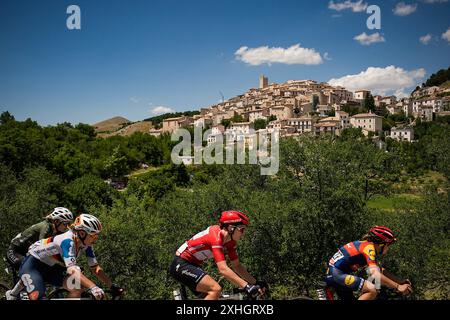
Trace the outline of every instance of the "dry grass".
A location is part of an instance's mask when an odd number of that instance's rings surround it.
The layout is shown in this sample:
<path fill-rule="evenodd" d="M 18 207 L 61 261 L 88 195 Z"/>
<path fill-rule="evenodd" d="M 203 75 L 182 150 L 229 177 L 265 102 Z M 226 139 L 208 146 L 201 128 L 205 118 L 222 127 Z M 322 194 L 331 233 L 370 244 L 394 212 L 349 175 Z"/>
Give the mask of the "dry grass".
<path fill-rule="evenodd" d="M 127 123 L 131 123 L 128 119 L 121 117 L 115 117 L 110 119 L 99 122 L 93 125 L 92 125 L 95 129 L 97 133 L 108 133 L 117 131 Z"/>
<path fill-rule="evenodd" d="M 154 128 L 153 127 L 152 122 L 148 121 L 143 121 L 139 122 L 133 123 L 119 130 L 117 130 L 113 132 L 107 132 L 99 133 L 98 136 L 104 138 L 118 135 L 123 136 L 129 136 L 136 132 L 148 133 L 150 129 Z"/>

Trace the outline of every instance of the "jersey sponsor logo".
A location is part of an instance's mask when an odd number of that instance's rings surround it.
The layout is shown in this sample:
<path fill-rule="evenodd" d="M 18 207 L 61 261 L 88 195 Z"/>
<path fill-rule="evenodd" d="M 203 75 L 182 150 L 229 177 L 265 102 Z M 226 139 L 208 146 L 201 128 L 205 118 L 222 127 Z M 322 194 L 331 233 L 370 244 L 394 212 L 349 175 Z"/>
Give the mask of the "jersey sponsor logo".
<path fill-rule="evenodd" d="M 348 286 L 352 285 L 355 281 L 355 277 L 352 275 L 347 275 L 345 278 L 345 284 Z"/>
<path fill-rule="evenodd" d="M 363 251 L 367 256 L 370 261 L 375 261 L 376 259 L 376 253 L 375 249 L 373 245 L 367 245 L 364 249 Z"/>
<path fill-rule="evenodd" d="M 196 279 L 197 277 L 197 275 L 188 271 L 189 270 L 183 270 L 181 273 L 184 275 L 191 277 Z"/>
<path fill-rule="evenodd" d="M 369 259 L 373 261 L 377 260 L 376 259 L 376 255 L 375 250 L 369 250 Z"/>

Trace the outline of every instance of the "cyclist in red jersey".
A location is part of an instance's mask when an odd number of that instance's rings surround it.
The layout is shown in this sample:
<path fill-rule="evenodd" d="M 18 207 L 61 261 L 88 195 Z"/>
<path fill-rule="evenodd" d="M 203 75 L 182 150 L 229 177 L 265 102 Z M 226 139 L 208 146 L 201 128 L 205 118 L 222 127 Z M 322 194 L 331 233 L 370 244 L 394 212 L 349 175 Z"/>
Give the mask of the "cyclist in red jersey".
<path fill-rule="evenodd" d="M 391 229 L 383 226 L 375 226 L 364 236 L 362 241 L 353 241 L 341 247 L 329 261 L 326 280 L 327 284 L 333 286 L 341 299 L 354 299 L 353 292 L 356 291 L 361 293 L 359 300 L 374 300 L 377 296 L 379 287 L 375 285 L 382 284 L 395 289 L 404 295 L 410 294 L 412 290 L 410 283 L 398 283 L 393 275 L 384 274 L 385 270 L 380 270 L 377 260 L 388 252 L 390 246 L 397 241 L 394 234 Z M 367 266 L 371 278 L 375 280 L 375 284 L 362 278 L 350 274 L 356 271 Z"/>
<path fill-rule="evenodd" d="M 214 258 L 220 274 L 228 280 L 239 287 L 245 289 L 250 295 L 262 294 L 265 286 L 265 282 L 259 282 L 248 272 L 244 266 L 240 264 L 236 250 L 236 243 L 243 235 L 247 226 L 249 225 L 249 220 L 246 215 L 238 211 L 224 211 L 221 215 L 218 225 L 214 225 L 199 233 L 185 243 L 176 251 L 176 255 L 170 267 L 169 272 L 175 279 L 185 285 L 198 296 L 202 296 L 206 300 L 217 300 L 220 296 L 222 288 L 211 276 L 207 275 L 201 267 L 204 262 L 210 258 Z M 225 257 L 225 252 L 229 256 L 233 270 L 227 265 Z"/>

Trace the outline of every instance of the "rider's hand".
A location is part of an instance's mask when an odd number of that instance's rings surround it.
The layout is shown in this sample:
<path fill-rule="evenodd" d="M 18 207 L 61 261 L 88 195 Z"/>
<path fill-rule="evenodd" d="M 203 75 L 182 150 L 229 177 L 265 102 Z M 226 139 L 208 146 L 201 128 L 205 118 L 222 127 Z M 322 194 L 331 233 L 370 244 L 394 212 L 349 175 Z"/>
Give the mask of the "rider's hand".
<path fill-rule="evenodd" d="M 253 284 L 247 284 L 244 288 L 244 289 L 249 295 L 254 296 L 254 295 L 258 294 L 261 288 L 259 285 Z"/>
<path fill-rule="evenodd" d="M 263 280 L 258 280 L 260 281 L 256 281 L 256 285 L 260 286 L 261 289 L 268 289 L 269 287 L 267 282 Z"/>
<path fill-rule="evenodd" d="M 123 288 L 116 284 L 112 284 L 111 288 L 110 289 L 113 296 L 121 296 L 124 292 L 124 288 Z"/>
<path fill-rule="evenodd" d="M 256 285 L 260 286 L 260 294 L 263 295 L 264 295 L 269 288 L 269 287 L 267 282 L 263 280 L 261 280 L 256 282 Z"/>
<path fill-rule="evenodd" d="M 397 288 L 398 291 L 403 295 L 408 295 L 412 293 L 412 288 L 410 284 L 406 283 L 406 284 L 399 285 Z"/>
<path fill-rule="evenodd" d="M 87 291 L 97 300 L 103 300 L 105 298 L 105 294 L 103 290 L 97 286 L 95 286 L 91 288 Z"/>

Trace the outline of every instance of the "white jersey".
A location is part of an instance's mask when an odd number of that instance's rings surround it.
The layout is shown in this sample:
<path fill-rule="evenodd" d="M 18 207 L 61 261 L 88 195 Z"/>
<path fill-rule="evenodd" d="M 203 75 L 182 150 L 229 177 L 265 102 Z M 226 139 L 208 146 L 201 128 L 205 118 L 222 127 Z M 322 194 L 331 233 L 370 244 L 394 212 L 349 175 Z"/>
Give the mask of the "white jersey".
<path fill-rule="evenodd" d="M 86 253 L 88 264 L 91 267 L 98 264 L 92 248 L 91 246 L 84 246 L 80 245 L 76 246 L 75 237 L 71 229 L 70 230 L 62 234 L 38 241 L 31 245 L 28 252 L 31 256 L 50 266 L 57 264 L 67 267 L 76 266 L 76 259 L 84 252 Z"/>

